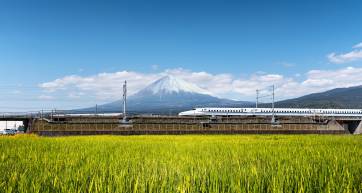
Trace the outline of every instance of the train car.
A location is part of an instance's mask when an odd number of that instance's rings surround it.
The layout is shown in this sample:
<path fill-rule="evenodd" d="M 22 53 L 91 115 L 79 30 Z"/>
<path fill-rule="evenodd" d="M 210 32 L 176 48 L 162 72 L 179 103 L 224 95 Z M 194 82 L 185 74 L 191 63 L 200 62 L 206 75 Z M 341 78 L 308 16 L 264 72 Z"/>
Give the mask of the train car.
<path fill-rule="evenodd" d="M 337 117 L 362 117 L 362 109 L 319 109 L 297 108 L 240 108 L 195 108 L 188 111 L 180 112 L 178 116 L 273 116 L 271 115 L 280 116 L 314 116 Z"/>

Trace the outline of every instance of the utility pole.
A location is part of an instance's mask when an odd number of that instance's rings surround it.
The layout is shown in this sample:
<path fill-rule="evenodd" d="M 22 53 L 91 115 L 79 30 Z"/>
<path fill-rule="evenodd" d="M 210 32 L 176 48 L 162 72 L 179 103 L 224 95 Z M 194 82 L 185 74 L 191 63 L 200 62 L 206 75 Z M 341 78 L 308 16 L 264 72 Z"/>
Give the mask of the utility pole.
<path fill-rule="evenodd" d="M 127 122 L 126 113 L 126 108 L 127 92 L 127 81 L 124 81 L 123 90 L 123 123 L 126 123 Z"/>
<path fill-rule="evenodd" d="M 98 113 L 98 105 L 96 103 L 95 110 L 95 114 L 97 117 Z"/>

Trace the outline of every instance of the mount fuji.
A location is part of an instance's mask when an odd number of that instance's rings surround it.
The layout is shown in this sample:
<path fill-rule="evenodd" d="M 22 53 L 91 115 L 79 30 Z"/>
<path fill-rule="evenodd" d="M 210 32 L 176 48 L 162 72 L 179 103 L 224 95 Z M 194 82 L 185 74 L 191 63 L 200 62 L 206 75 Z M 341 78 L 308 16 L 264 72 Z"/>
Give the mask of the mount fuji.
<path fill-rule="evenodd" d="M 182 111 L 197 107 L 241 107 L 254 105 L 250 102 L 229 100 L 230 99 L 224 99 L 213 96 L 210 92 L 195 85 L 173 76 L 168 75 L 157 80 L 135 94 L 128 97 L 127 104 L 127 112 L 135 114 L 144 113 L 167 114 L 176 114 Z M 122 108 L 122 99 L 121 100 L 98 106 L 98 112 L 119 112 Z M 82 111 L 94 111 L 94 107 L 92 108 L 83 109 Z"/>

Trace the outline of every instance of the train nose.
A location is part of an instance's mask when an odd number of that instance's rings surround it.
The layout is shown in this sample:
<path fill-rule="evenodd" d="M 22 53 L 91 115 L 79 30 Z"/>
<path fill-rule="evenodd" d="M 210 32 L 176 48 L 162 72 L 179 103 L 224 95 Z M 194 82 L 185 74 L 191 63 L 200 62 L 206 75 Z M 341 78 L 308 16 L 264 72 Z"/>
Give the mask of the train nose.
<path fill-rule="evenodd" d="M 192 110 L 188 111 L 181 112 L 177 115 L 181 116 L 194 115 L 195 114 L 194 110 Z"/>

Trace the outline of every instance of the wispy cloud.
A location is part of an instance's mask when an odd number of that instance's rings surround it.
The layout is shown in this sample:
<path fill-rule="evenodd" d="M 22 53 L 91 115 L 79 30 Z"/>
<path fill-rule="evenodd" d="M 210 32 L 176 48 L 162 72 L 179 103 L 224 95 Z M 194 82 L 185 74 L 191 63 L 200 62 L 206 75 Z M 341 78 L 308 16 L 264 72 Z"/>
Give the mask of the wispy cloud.
<path fill-rule="evenodd" d="M 332 63 L 340 64 L 345 63 L 347 63 L 355 61 L 362 60 L 362 42 L 352 47 L 355 49 L 351 51 L 350 52 L 338 54 L 334 52 L 327 55 L 328 60 Z"/>
<path fill-rule="evenodd" d="M 280 62 L 277 64 L 279 64 L 286 68 L 291 68 L 297 66 L 293 63 L 287 62 Z"/>
<path fill-rule="evenodd" d="M 362 48 L 362 42 L 358 44 L 357 43 L 354 47 L 353 45 L 353 48 Z"/>
<path fill-rule="evenodd" d="M 50 100 L 54 99 L 54 97 L 50 95 L 42 95 L 38 96 L 38 99 L 43 100 Z"/>
<path fill-rule="evenodd" d="M 276 85 L 277 98 L 282 99 L 296 97 L 315 92 L 319 92 L 338 87 L 345 87 L 362 85 L 362 68 L 347 67 L 335 70 L 312 70 L 305 74 L 299 76 L 297 81 L 296 76 L 287 77 L 280 74 L 257 73 L 244 77 L 236 77 L 230 74 L 212 74 L 204 71 L 198 72 L 194 72 L 190 70 L 179 68 L 166 70 L 160 73 L 144 73 L 128 71 L 124 71 L 112 73 L 103 73 L 92 76 L 78 76 L 74 75 L 68 76 L 38 85 L 47 92 L 59 92 L 63 93 L 65 97 L 72 98 L 83 98 L 93 96 L 99 99 L 112 101 L 120 98 L 122 92 L 121 88 L 124 80 L 127 80 L 129 84 L 129 93 L 132 94 L 143 88 L 152 82 L 165 75 L 168 74 L 178 77 L 195 84 L 215 95 L 220 97 L 243 100 L 254 100 L 256 89 L 266 88 L 272 84 Z"/>
<path fill-rule="evenodd" d="M 152 70 L 158 70 L 159 69 L 159 65 L 158 64 L 154 64 L 152 65 L 151 66 Z"/>

